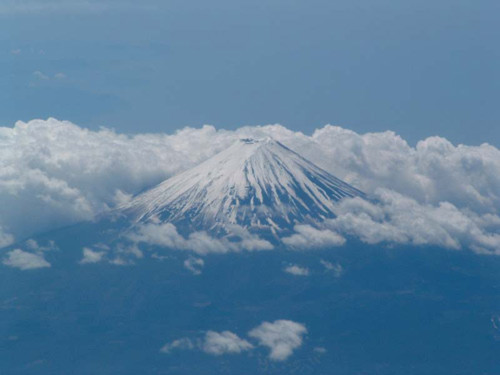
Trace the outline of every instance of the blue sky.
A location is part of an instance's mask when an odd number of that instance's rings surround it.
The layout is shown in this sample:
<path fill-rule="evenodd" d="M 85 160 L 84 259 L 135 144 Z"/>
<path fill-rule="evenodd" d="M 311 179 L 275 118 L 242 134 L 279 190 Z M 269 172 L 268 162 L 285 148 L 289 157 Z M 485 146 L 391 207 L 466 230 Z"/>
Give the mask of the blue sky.
<path fill-rule="evenodd" d="M 241 0 L 185 1 L 101 1 L 6 1 L 0 5 L 0 85 L 0 126 L 11 126 L 17 120 L 53 117 L 69 120 L 94 129 L 102 125 L 124 132 L 171 132 L 187 125 L 199 127 L 202 123 L 232 129 L 249 124 L 281 123 L 291 129 L 309 132 L 327 123 L 338 124 L 358 132 L 394 130 L 413 143 L 427 136 L 439 134 L 456 143 L 500 145 L 499 117 L 500 75 L 498 69 L 500 58 L 498 13 L 500 5 L 497 1 L 328 1 L 324 0 L 302 1 L 273 0 L 262 2 Z"/>

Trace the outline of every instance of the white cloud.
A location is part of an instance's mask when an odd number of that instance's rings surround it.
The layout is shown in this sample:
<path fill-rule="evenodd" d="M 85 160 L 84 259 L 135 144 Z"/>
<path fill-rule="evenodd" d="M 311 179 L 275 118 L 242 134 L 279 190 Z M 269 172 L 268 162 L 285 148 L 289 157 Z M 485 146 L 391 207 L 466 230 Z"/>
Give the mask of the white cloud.
<path fill-rule="evenodd" d="M 229 228 L 233 236 L 237 236 L 238 239 L 235 238 L 230 241 L 225 238 L 216 238 L 203 231 L 193 232 L 186 238 L 179 234 L 175 226 L 170 223 L 162 223 L 156 220 L 150 222 L 138 225 L 132 233 L 128 234 L 127 238 L 137 244 L 145 244 L 180 250 L 188 250 L 202 255 L 210 253 L 225 253 L 229 252 L 270 250 L 273 248 L 272 244 L 265 240 L 261 239 L 257 236 L 238 226 L 233 226 Z"/>
<path fill-rule="evenodd" d="M 332 272 L 335 277 L 341 277 L 344 271 L 342 265 L 323 260 L 320 260 L 320 262 L 324 267 L 327 271 Z"/>
<path fill-rule="evenodd" d="M 195 344 L 191 339 L 187 338 L 182 338 L 173 341 L 164 345 L 160 350 L 163 353 L 169 353 L 173 350 L 191 350 L 195 348 Z"/>
<path fill-rule="evenodd" d="M 11 245 L 14 241 L 14 236 L 8 233 L 4 232 L 2 227 L 0 225 L 0 248 L 5 247 Z"/>
<path fill-rule="evenodd" d="M 500 222 L 497 215 L 474 213 L 466 209 L 460 209 L 448 202 L 442 202 L 437 205 L 420 204 L 415 200 L 392 191 L 379 189 L 376 193 L 377 203 L 369 202 L 357 198 L 344 200 L 336 209 L 337 218 L 328 221 L 324 224 L 329 228 L 336 231 L 360 238 L 364 242 L 371 244 L 382 243 L 394 243 L 418 245 L 435 245 L 451 249 L 460 249 L 465 246 L 481 253 L 487 253 L 500 254 Z"/>
<path fill-rule="evenodd" d="M 212 331 L 207 331 L 202 348 L 203 351 L 209 354 L 215 355 L 230 354 L 235 354 L 252 349 L 254 346 L 247 341 L 239 337 L 235 334 L 229 331 L 224 331 L 220 333 Z"/>
<path fill-rule="evenodd" d="M 231 331 L 216 332 L 211 330 L 206 332 L 203 338 L 194 339 L 183 337 L 185 338 L 178 339 L 164 345 L 160 350 L 162 353 L 170 353 L 174 350 L 191 350 L 198 349 L 208 354 L 218 356 L 226 354 L 238 354 L 253 349 L 253 345 L 246 340 L 243 339 Z"/>
<path fill-rule="evenodd" d="M 3 260 L 3 264 L 10 267 L 17 268 L 22 270 L 26 270 L 42 268 L 51 267 L 50 263 L 46 261 L 42 255 L 23 251 L 20 249 L 15 249 L 7 253 L 7 257 Z"/>
<path fill-rule="evenodd" d="M 160 261 L 162 261 L 166 259 L 169 259 L 170 257 L 166 255 L 162 255 L 157 253 L 153 253 L 151 256 L 151 258 L 156 259 Z"/>
<path fill-rule="evenodd" d="M 294 350 L 302 346 L 303 336 L 308 332 L 305 326 L 299 323 L 288 320 L 277 320 L 273 322 L 264 322 L 260 325 L 249 332 L 249 336 L 258 340 L 259 344 L 268 347 L 270 350 L 270 359 L 278 361 L 283 361 L 292 355 Z"/>
<path fill-rule="evenodd" d="M 184 267 L 190 271 L 195 275 L 199 275 L 202 273 L 201 269 L 203 268 L 204 264 L 204 260 L 200 258 L 189 257 L 189 258 L 184 261 Z"/>
<path fill-rule="evenodd" d="M 306 327 L 299 323 L 288 320 L 277 320 L 271 323 L 269 322 L 264 322 L 248 332 L 248 336 L 256 340 L 260 346 L 264 346 L 270 349 L 269 358 L 276 361 L 283 361 L 289 358 L 297 348 L 301 346 L 303 341 L 303 337 L 307 332 Z M 186 337 L 175 340 L 164 345 L 159 351 L 169 354 L 174 350 L 200 350 L 208 354 L 219 356 L 226 354 L 238 354 L 255 349 L 253 344 L 230 331 L 217 332 L 210 330 L 202 337 L 193 339 Z"/>
<path fill-rule="evenodd" d="M 312 350 L 315 350 L 313 351 L 319 354 L 325 354 L 327 352 L 326 348 L 322 347 L 316 347 Z"/>
<path fill-rule="evenodd" d="M 70 123 L 50 119 L 46 121 L 36 120 L 26 123 L 19 122 L 12 128 L 0 127 L 0 225 L 11 234 L 18 238 L 78 221 L 91 219 L 97 214 L 116 204 L 119 199 L 153 185 L 173 174 L 192 166 L 212 155 L 214 150 L 201 147 L 196 139 L 191 139 L 193 131 L 203 139 L 216 131 L 209 126 L 200 130 L 188 129 L 172 135 L 148 135 L 126 136 L 105 129 L 95 132 L 84 129 Z M 229 140 L 213 147 L 219 150 L 226 148 Z"/>
<path fill-rule="evenodd" d="M 323 227 L 304 226 L 286 240 L 290 246 L 300 248 L 312 241 L 316 247 L 341 245 L 345 235 L 359 236 L 368 243 L 390 242 L 416 244 L 432 244 L 454 248 L 470 247 L 479 252 L 498 253 L 498 234 L 500 230 L 500 150 L 488 144 L 477 146 L 453 145 L 444 138 L 432 137 L 421 141 L 414 147 L 392 132 L 359 134 L 339 127 L 327 126 L 316 130 L 311 137 L 276 125 L 240 128 L 234 131 L 218 130 L 208 125 L 198 129 L 184 128 L 173 134 L 143 134 L 128 136 L 106 129 L 91 131 L 67 122 L 51 119 L 16 123 L 14 127 L 0 127 L 0 227 L 0 238 L 21 238 L 59 226 L 93 218 L 96 214 L 127 200 L 130 196 L 196 164 L 224 149 L 242 136 L 271 136 L 337 176 L 378 197 L 378 203 L 343 202 L 338 210 L 339 219 Z M 221 252 L 221 243 L 200 232 L 188 239 L 180 238 L 181 242 L 187 241 L 196 253 Z M 269 246 L 258 239 L 250 237 L 242 240 L 238 249 Z M 348 209 L 358 210 L 354 215 Z M 451 220 L 442 220 L 448 214 Z"/>
<path fill-rule="evenodd" d="M 128 266 L 136 264 L 131 260 L 129 259 L 123 259 L 125 258 L 119 256 L 109 261 L 110 264 L 117 266 Z"/>
<path fill-rule="evenodd" d="M 283 243 L 288 246 L 295 249 L 309 249 L 330 247 L 343 245 L 345 243 L 345 239 L 339 234 L 328 229 L 319 229 L 315 228 L 310 225 L 297 225 L 294 227 L 295 233 L 288 237 L 283 238 Z"/>
<path fill-rule="evenodd" d="M 80 261 L 81 264 L 89 264 L 96 263 L 100 262 L 103 258 L 105 254 L 105 252 L 101 251 L 95 251 L 87 247 L 84 247 L 82 251 L 83 252 L 83 256 L 81 260 Z"/>
<path fill-rule="evenodd" d="M 460 208 L 469 208 L 477 212 L 498 212 L 500 205 L 500 150 L 488 144 L 479 146 L 453 145 L 442 137 L 431 137 L 419 142 L 415 148 L 411 147 L 402 138 L 391 132 L 359 134 L 339 127 L 327 126 L 315 131 L 312 137 L 319 145 L 319 149 L 325 154 L 311 158 L 316 162 L 333 171 L 340 177 L 355 183 L 355 185 L 369 193 L 373 193 L 379 188 L 390 189 L 410 197 L 421 203 L 435 205 L 445 200 Z M 330 168 L 325 164 L 332 160 L 336 161 Z"/>
<path fill-rule="evenodd" d="M 287 266 L 284 270 L 285 272 L 298 276 L 308 276 L 310 272 L 308 268 L 306 267 L 301 267 L 297 265 L 289 265 L 291 266 Z"/>
<path fill-rule="evenodd" d="M 33 76 L 40 80 L 49 80 L 50 78 L 49 76 L 45 74 L 40 71 L 34 71 L 33 74 Z"/>
<path fill-rule="evenodd" d="M 45 245 L 40 245 L 36 240 L 32 239 L 27 239 L 24 244 L 26 248 L 34 252 L 42 253 L 44 252 L 51 251 L 59 249 L 58 248 L 53 240 L 46 241 Z"/>
<path fill-rule="evenodd" d="M 39 81 L 43 81 L 58 80 L 58 81 L 63 80 L 67 78 L 66 74 L 65 74 L 61 72 L 55 73 L 52 77 L 38 70 L 33 72 L 33 76 Z M 31 87 L 32 86 L 36 85 L 33 83 L 31 83 Z"/>

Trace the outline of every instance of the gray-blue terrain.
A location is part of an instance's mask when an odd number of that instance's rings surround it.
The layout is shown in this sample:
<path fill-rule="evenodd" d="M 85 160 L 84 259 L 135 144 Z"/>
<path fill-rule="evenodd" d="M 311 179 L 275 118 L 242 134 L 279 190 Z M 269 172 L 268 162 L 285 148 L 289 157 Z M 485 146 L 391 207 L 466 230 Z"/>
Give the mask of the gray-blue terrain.
<path fill-rule="evenodd" d="M 283 239 L 291 236 L 296 225 L 316 225 L 335 216 L 335 204 L 342 199 L 370 199 L 364 193 L 339 180 L 272 139 L 258 140 L 245 139 L 205 162 L 141 194 L 93 222 L 82 223 L 42 234 L 0 250 L 2 258 L 15 249 L 42 248 L 48 266 L 26 270 L 0 265 L 0 374 L 167 374 L 171 375 L 224 374 L 265 374 L 468 375 L 500 373 L 500 262 L 496 256 L 478 255 L 468 250 L 452 251 L 429 246 L 368 245 L 349 237 L 344 245 L 319 248 L 291 249 Z M 287 320 L 299 323 L 308 329 L 290 355 L 280 359 L 271 357 L 269 348 L 252 338 L 249 332 L 263 322 Z M 207 331 L 230 331 L 254 346 L 250 350 L 216 353 L 205 350 L 201 342 Z M 183 345 L 165 347 L 184 337 Z M 292 265 L 300 265 L 299 270 L 285 272 Z M 202 263 L 188 264 L 193 258 Z"/>

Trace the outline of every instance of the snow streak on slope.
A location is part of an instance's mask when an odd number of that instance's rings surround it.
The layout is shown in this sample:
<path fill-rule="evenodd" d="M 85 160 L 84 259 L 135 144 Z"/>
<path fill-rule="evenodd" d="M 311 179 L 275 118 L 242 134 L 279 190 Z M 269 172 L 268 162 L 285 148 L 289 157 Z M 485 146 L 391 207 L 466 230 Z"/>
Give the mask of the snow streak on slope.
<path fill-rule="evenodd" d="M 270 138 L 260 139 L 252 139 L 247 138 L 238 141 L 226 150 L 195 167 L 165 181 L 156 187 L 138 196 L 122 210 L 128 214 L 132 214 L 135 220 L 142 222 L 154 217 L 197 230 L 224 230 L 228 225 L 235 224 L 251 229 L 269 229 L 274 232 L 284 229 L 290 229 L 297 223 L 313 222 L 334 216 L 332 209 L 335 202 L 344 197 L 364 196 L 364 194 L 308 161 L 282 144 Z"/>

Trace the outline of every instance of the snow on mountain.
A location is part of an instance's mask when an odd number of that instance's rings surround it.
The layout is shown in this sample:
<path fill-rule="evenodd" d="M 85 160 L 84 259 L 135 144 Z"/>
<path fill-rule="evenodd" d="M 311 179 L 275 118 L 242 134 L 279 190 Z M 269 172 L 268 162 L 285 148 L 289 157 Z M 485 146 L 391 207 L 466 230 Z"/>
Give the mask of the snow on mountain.
<path fill-rule="evenodd" d="M 137 222 L 145 222 L 153 218 L 193 230 L 225 231 L 230 226 L 236 224 L 251 230 L 269 229 L 274 233 L 293 228 L 294 224 L 314 222 L 334 216 L 332 209 L 336 202 L 344 197 L 365 196 L 362 192 L 335 177 L 302 157 L 282 144 L 270 138 L 258 139 L 245 138 L 239 140 L 226 150 L 216 155 L 197 166 L 167 180 L 150 190 L 139 195 L 125 206 L 121 207 L 121 211 L 131 216 Z"/>

